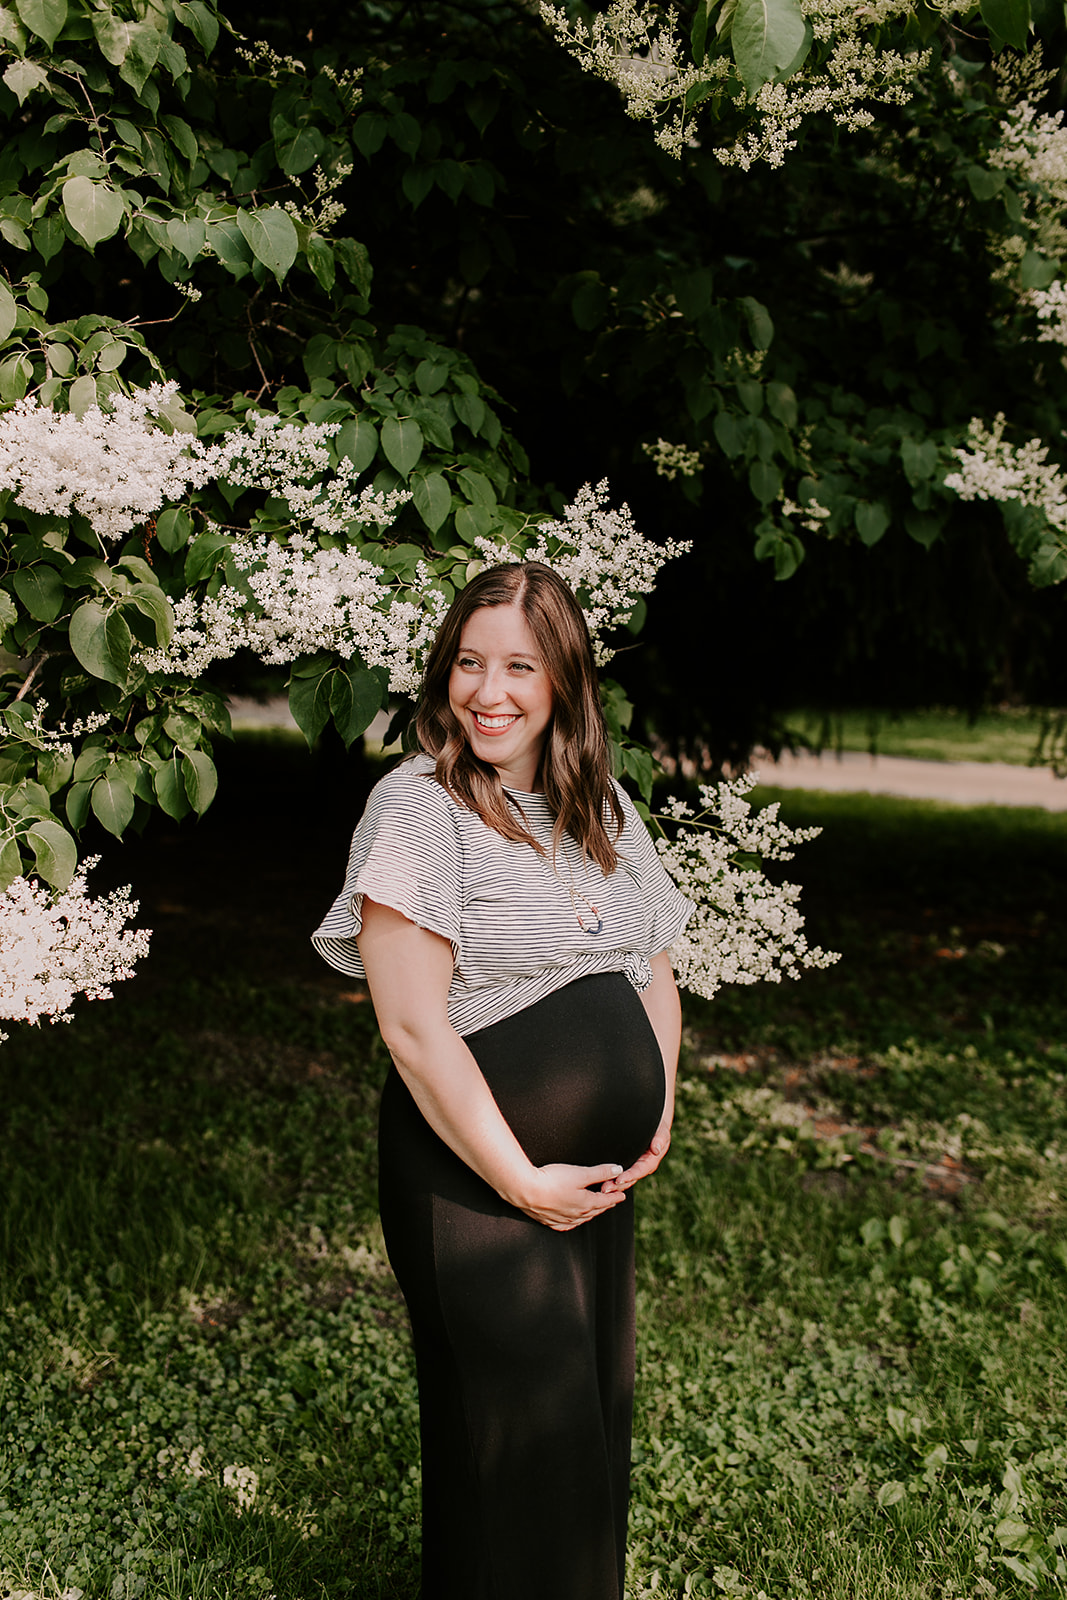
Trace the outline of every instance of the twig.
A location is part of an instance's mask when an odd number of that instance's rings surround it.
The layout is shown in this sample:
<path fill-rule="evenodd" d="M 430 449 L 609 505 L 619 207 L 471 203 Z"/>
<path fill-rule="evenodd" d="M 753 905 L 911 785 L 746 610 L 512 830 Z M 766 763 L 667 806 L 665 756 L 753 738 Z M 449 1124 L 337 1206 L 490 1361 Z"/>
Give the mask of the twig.
<path fill-rule="evenodd" d="M 18 702 L 24 699 L 32 685 L 39 670 L 54 652 L 48 651 L 42 651 L 37 657 L 29 672 L 14 697 L 14 701 Z"/>

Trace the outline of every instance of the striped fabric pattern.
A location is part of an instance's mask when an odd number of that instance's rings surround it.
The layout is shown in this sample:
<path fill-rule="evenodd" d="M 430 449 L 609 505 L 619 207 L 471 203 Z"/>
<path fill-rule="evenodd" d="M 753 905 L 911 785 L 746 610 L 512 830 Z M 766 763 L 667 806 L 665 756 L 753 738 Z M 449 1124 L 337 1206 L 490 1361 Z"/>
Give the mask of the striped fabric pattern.
<path fill-rule="evenodd" d="M 416 924 L 450 941 L 455 966 L 448 996 L 448 1017 L 458 1033 L 465 1036 L 514 1014 L 578 978 L 595 973 L 624 972 L 638 991 L 651 982 L 650 958 L 675 942 L 693 909 L 665 871 L 646 828 L 625 792 L 618 788 L 626 816 L 617 870 L 606 877 L 567 835 L 553 865 L 551 851 L 553 815 L 543 796 L 510 792 L 533 835 L 547 847 L 545 859 L 527 845 L 505 839 L 451 797 L 433 776 L 433 758 L 421 754 L 401 763 L 375 786 L 353 839 L 344 887 L 311 940 L 321 955 L 343 974 L 365 977 L 355 939 L 360 930 L 363 896 L 394 909 Z M 597 922 L 590 906 L 595 906 L 603 925 L 600 934 L 588 931 Z"/>

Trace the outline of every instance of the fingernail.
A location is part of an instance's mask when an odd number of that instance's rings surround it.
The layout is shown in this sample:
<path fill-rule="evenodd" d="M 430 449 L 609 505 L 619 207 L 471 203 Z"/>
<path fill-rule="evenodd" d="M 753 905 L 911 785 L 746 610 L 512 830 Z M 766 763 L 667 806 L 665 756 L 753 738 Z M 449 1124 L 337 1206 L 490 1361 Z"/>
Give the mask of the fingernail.
<path fill-rule="evenodd" d="M 622 1173 L 623 1169 L 620 1165 L 613 1165 L 610 1168 L 612 1176 L 617 1176 Z"/>

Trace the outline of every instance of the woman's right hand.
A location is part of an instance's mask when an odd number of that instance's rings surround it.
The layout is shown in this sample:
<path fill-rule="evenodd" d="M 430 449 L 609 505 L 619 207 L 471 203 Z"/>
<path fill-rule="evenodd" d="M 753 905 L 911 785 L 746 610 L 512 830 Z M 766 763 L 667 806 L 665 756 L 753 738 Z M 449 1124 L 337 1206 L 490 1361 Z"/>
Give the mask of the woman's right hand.
<path fill-rule="evenodd" d="M 536 1169 L 517 1206 L 530 1218 L 556 1231 L 570 1231 L 604 1213 L 625 1199 L 625 1191 L 614 1189 L 603 1192 L 601 1186 L 621 1176 L 622 1167 L 607 1163 L 592 1167 L 553 1163 Z"/>

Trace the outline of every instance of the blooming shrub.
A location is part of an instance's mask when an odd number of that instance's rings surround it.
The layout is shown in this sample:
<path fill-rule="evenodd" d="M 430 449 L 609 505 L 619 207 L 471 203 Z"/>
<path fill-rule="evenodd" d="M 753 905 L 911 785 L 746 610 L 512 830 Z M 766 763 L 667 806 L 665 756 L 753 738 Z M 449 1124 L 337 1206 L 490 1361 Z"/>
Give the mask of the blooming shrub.
<path fill-rule="evenodd" d="M 783 976 L 798 979 L 803 968 L 826 968 L 840 959 L 838 954 L 809 946 L 803 931 L 804 919 L 796 907 L 801 888 L 793 883 L 774 883 L 761 871 L 762 862 L 792 860 L 794 846 L 818 836 L 820 828 L 792 829 L 779 820 L 777 802 L 754 814 L 745 796 L 757 781 L 751 776 L 700 788 L 701 812 L 695 814 L 684 801 L 669 800 L 662 820 L 691 823 L 656 841 L 663 863 L 682 892 L 696 903 L 696 911 L 670 953 L 678 985 L 710 1000 L 724 983 L 780 982 Z M 704 822 L 711 815 L 719 821 Z"/>
<path fill-rule="evenodd" d="M 101 538 L 114 538 L 127 532 L 191 487 L 204 485 L 213 474 L 213 453 L 186 432 L 158 425 L 168 412 L 180 411 L 176 381 L 125 394 L 114 393 L 107 413 L 95 404 L 78 416 L 71 412 L 58 412 L 30 397 L 18 401 L 0 417 L 0 489 L 10 489 L 17 504 L 33 512 L 69 516 L 73 511 L 84 515 Z"/>
<path fill-rule="evenodd" d="M 72 1020 L 71 1004 L 79 993 L 91 1000 L 112 998 L 112 984 L 133 976 L 134 964 L 148 954 L 150 930 L 131 930 L 125 926 L 137 913 L 139 903 L 131 900 L 128 885 L 96 900 L 87 895 L 87 874 L 100 858 L 92 857 L 83 861 L 65 891 L 57 892 L 18 875 L 0 895 L 0 1019 L 37 1023 L 45 1015 L 52 1023 Z"/>

